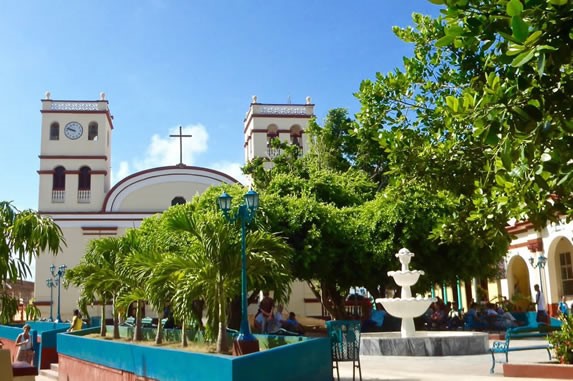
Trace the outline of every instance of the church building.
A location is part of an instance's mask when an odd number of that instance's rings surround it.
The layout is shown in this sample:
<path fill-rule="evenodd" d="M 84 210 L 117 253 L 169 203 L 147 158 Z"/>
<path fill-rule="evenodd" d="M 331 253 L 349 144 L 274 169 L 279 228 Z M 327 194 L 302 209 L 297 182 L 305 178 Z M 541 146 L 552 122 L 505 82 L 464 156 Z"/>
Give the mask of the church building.
<path fill-rule="evenodd" d="M 53 100 L 47 92 L 41 107 L 42 118 L 39 181 L 39 198 L 38 211 L 43 215 L 50 216 L 61 227 L 67 244 L 57 256 L 42 254 L 36 260 L 34 297 L 43 317 L 57 319 L 57 284 L 48 285 L 49 279 L 58 280 L 53 275 L 63 266 L 70 268 L 76 266 L 84 254 L 90 240 L 105 237 L 123 235 L 127 229 L 139 226 L 144 218 L 163 211 L 172 205 L 190 200 L 213 185 L 234 184 L 239 182 L 229 175 L 213 169 L 186 165 L 181 161 L 172 165 L 143 170 L 111 184 L 112 138 L 114 128 L 113 117 L 104 93 L 96 101 L 64 100 Z M 262 104 L 254 96 L 244 120 L 244 139 L 243 146 L 246 162 L 258 156 L 271 158 L 278 153 L 269 144 L 270 140 L 277 139 L 301 146 L 304 153 L 308 148 L 307 137 L 304 132 L 309 120 L 314 114 L 314 106 L 308 96 L 305 104 Z M 79 297 L 79 290 L 73 288 L 65 289 L 61 286 L 60 307 L 62 321 L 70 319 Z M 98 309 L 93 309 L 90 314 L 99 315 Z M 174 137 L 183 138 L 181 132 Z"/>

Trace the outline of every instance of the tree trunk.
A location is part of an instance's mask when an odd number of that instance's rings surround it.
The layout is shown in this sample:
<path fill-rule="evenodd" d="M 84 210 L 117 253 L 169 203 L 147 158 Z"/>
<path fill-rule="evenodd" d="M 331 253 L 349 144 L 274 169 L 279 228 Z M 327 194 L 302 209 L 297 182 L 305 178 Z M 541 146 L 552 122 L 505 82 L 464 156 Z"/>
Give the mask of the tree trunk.
<path fill-rule="evenodd" d="M 157 315 L 158 320 L 157 327 L 157 331 L 155 340 L 155 344 L 160 345 L 158 344 L 162 344 L 163 338 L 163 331 L 162 316 L 161 312 L 158 312 Z"/>
<path fill-rule="evenodd" d="M 113 310 L 112 308 L 113 326 L 113 337 L 114 339 L 118 339 L 120 338 L 119 327 L 119 313 L 116 308 L 116 299 L 115 294 L 112 298 L 112 304 Z"/>
<path fill-rule="evenodd" d="M 100 329 L 100 336 L 105 337 L 107 333 L 106 321 L 106 317 L 105 308 L 106 303 L 104 298 L 102 298 L 101 314 Z"/>
<path fill-rule="evenodd" d="M 323 306 L 332 319 L 337 320 L 346 319 L 345 301 L 344 297 L 337 291 L 335 286 L 328 285 L 324 282 L 321 282 L 321 286 L 322 287 L 318 288 L 310 282 L 307 282 L 311 290 L 316 298 L 320 300 Z"/>
<path fill-rule="evenodd" d="M 142 319 L 141 302 L 139 299 L 136 304 L 137 305 L 134 332 L 134 341 L 142 341 L 143 339 L 142 324 Z"/>
<path fill-rule="evenodd" d="M 181 334 L 182 336 L 182 345 L 183 347 L 187 347 L 188 345 L 187 335 L 186 328 L 186 321 L 185 318 L 182 322 Z"/>
<path fill-rule="evenodd" d="M 218 291 L 219 307 L 219 320 L 217 341 L 216 350 L 217 353 L 228 353 L 228 342 L 226 328 L 227 309 L 226 307 L 227 300 L 222 284 Z"/>
<path fill-rule="evenodd" d="M 227 324 L 229 328 L 236 330 L 240 330 L 240 325 L 242 317 L 241 304 L 241 296 L 239 295 L 232 298 L 230 305 L 228 322 Z"/>

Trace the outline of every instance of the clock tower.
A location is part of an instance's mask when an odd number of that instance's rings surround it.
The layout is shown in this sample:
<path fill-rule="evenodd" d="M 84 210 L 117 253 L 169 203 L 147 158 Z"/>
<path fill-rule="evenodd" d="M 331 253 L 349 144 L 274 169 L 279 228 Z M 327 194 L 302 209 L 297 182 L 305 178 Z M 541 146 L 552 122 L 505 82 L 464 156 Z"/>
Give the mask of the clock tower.
<path fill-rule="evenodd" d="M 39 213 L 84 212 L 100 212 L 106 194 L 110 188 L 112 118 L 104 92 L 100 94 L 100 99 L 96 101 L 74 101 L 54 100 L 50 99 L 50 93 L 46 93 L 45 99 L 42 100 L 42 115 L 39 181 Z"/>

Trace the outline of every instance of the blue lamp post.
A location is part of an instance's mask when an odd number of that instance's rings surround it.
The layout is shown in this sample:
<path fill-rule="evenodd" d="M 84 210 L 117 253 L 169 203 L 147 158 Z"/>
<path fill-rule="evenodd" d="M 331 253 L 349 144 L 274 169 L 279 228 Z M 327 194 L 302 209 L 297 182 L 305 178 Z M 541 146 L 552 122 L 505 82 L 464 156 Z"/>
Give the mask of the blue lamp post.
<path fill-rule="evenodd" d="M 530 257 L 529 259 L 530 263 L 533 268 L 538 268 L 539 270 L 539 280 L 541 293 L 543 293 L 542 276 L 542 270 L 545 266 L 547 262 L 547 257 L 544 256 L 542 252 L 539 252 L 539 254 L 537 258 L 537 263 L 533 263 L 535 262 L 534 257 Z"/>
<path fill-rule="evenodd" d="M 57 271 L 56 272 L 56 268 L 54 264 L 53 263 L 50 267 L 50 271 L 53 278 L 53 282 L 57 285 L 58 289 L 57 300 L 57 316 L 56 321 L 61 323 L 60 305 L 60 301 L 61 279 L 64 275 L 66 270 L 66 265 L 61 265 L 59 266 Z"/>
<path fill-rule="evenodd" d="M 57 287 L 56 283 L 53 278 L 50 278 L 46 280 L 46 284 L 50 289 L 50 316 L 49 320 L 52 321 L 53 321 L 53 288 Z"/>
<path fill-rule="evenodd" d="M 234 348 L 236 354 L 244 354 L 259 351 L 259 343 L 255 336 L 251 333 L 248 319 L 247 288 L 246 257 L 246 225 L 251 222 L 259 205 L 259 195 L 253 190 L 249 190 L 244 196 L 244 201 L 235 213 L 231 213 L 231 205 L 232 197 L 225 192 L 218 198 L 219 207 L 222 211 L 226 219 L 230 222 L 234 222 L 238 220 L 241 222 L 241 235 L 242 240 L 241 253 L 242 257 L 241 278 L 242 289 L 241 290 L 241 310 L 242 314 L 241 319 L 240 332 L 237 338 Z"/>

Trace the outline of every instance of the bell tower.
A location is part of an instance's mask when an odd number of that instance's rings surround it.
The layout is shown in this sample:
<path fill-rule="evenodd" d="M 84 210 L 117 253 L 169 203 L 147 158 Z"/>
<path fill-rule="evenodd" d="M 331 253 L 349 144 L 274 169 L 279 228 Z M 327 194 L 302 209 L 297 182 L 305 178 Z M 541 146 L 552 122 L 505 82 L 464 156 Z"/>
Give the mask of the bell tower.
<path fill-rule="evenodd" d="M 48 91 L 42 101 L 42 115 L 39 181 L 39 201 L 38 210 L 43 213 L 58 212 L 100 212 L 106 194 L 110 188 L 111 150 L 112 120 L 105 94 L 101 92 L 99 100 L 93 101 L 61 100 L 52 100 Z"/>
<path fill-rule="evenodd" d="M 273 148 L 271 142 L 274 139 L 279 139 L 280 141 L 298 145 L 301 149 L 303 154 L 308 151 L 308 141 L 305 131 L 308 125 L 309 119 L 314 116 L 314 104 L 311 103 L 311 98 L 307 96 L 305 104 L 273 104 L 259 103 L 254 95 L 251 103 L 244 120 L 244 142 L 245 162 L 249 162 L 256 157 L 261 157 L 271 159 L 280 154 L 280 149 Z M 265 167 L 270 167 L 270 163 L 266 163 Z"/>

